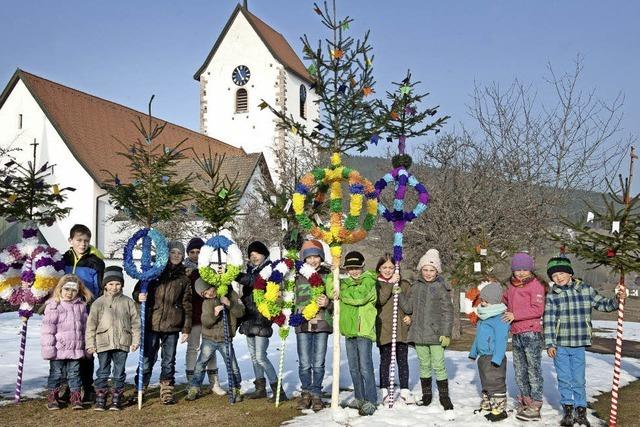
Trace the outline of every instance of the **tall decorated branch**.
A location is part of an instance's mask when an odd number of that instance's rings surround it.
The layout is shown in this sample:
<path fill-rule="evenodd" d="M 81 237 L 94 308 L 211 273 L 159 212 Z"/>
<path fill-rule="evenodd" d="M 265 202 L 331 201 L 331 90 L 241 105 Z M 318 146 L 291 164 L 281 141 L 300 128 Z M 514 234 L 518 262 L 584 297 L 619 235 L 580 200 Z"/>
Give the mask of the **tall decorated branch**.
<path fill-rule="evenodd" d="M 448 118 L 448 116 L 437 119 L 430 123 L 425 123 L 428 117 L 434 116 L 437 112 L 437 107 L 422 109 L 420 103 L 428 94 L 415 94 L 415 86 L 421 82 L 411 82 L 411 75 L 409 71 L 401 83 L 393 83 L 396 89 L 387 93 L 388 105 L 380 101 L 377 109 L 381 126 L 380 133 L 384 134 L 389 142 L 398 141 L 398 153 L 392 157 L 392 169 L 375 183 L 376 194 L 379 200 L 379 211 L 385 219 L 391 223 L 394 231 L 393 248 L 393 257 L 396 268 L 396 273 L 400 274 L 400 264 L 403 258 L 403 234 L 406 225 L 425 212 L 429 201 L 429 195 L 424 185 L 413 175 L 408 171 L 412 163 L 412 159 L 406 152 L 406 139 L 423 136 L 433 131 L 437 134 Z M 396 342 L 398 318 L 398 294 L 394 292 L 393 303 L 393 309 L 389 397 L 387 401 L 389 407 L 393 407 L 395 395 Z M 394 196 L 392 208 L 386 207 L 381 199 L 382 192 L 392 182 L 394 186 Z M 417 192 L 417 202 L 414 208 L 410 210 L 405 210 L 405 197 L 409 186 Z M 377 144 L 381 136 L 378 132 L 371 137 L 371 143 Z"/>
<path fill-rule="evenodd" d="M 563 244 L 562 249 L 574 254 L 581 259 L 595 267 L 603 266 L 619 274 L 619 289 L 625 293 L 625 273 L 640 272 L 640 237 L 638 233 L 640 226 L 640 194 L 631 197 L 631 188 L 634 160 L 638 158 L 631 146 L 629 174 L 626 178 L 619 177 L 620 189 L 617 193 L 608 181 L 609 193 L 602 196 L 604 208 L 598 209 L 587 203 L 590 210 L 585 221 L 572 221 L 566 218 L 561 220 L 562 224 L 569 232 L 569 238 L 564 234 L 551 234 L 551 238 Z M 611 405 L 609 425 L 614 427 L 617 423 L 617 415 L 618 393 L 621 365 L 624 312 L 624 301 L 620 300 L 618 314 Z"/>
<path fill-rule="evenodd" d="M 122 177 L 105 170 L 112 177 L 103 185 L 110 197 L 110 203 L 118 210 L 124 212 L 131 222 L 145 225 L 128 240 L 123 252 L 125 270 L 129 276 L 141 281 L 141 293 L 147 293 L 148 283 L 160 276 L 167 264 L 169 252 L 165 237 L 152 226 L 156 223 L 169 220 L 181 211 L 190 197 L 189 176 L 179 179 L 176 174 L 176 167 L 179 161 L 184 158 L 183 140 L 172 147 L 162 144 L 158 141 L 167 123 L 160 124 L 152 118 L 151 111 L 152 95 L 149 105 L 149 110 L 146 125 L 140 117 L 133 124 L 141 135 L 136 141 L 129 143 L 120 142 L 125 151 L 117 153 L 126 160 L 128 165 L 128 176 Z M 141 409 L 143 388 L 144 337 L 145 333 L 146 302 L 141 302 L 141 341 L 139 351 L 138 376 L 138 408 Z M 140 269 L 134 261 L 134 251 L 141 240 L 141 248 Z M 155 261 L 152 256 L 155 251 Z"/>
<path fill-rule="evenodd" d="M 26 343 L 28 319 L 32 316 L 34 305 L 43 301 L 56 286 L 59 278 L 64 274 L 64 264 L 61 253 L 47 245 L 38 243 L 38 225 L 50 226 L 57 220 L 67 216 L 71 208 L 59 206 L 65 201 L 67 192 L 76 190 L 70 187 L 60 188 L 60 184 L 52 184 L 48 182 L 52 174 L 53 166 L 46 162 L 40 166 L 37 165 L 37 144 L 34 140 L 33 147 L 33 158 L 24 165 L 12 159 L 5 163 L 0 184 L 0 217 L 5 217 L 11 222 L 26 223 L 22 233 L 22 241 L 6 248 L 0 252 L 0 297 L 14 306 L 18 306 L 18 313 L 22 321 L 20 348 L 15 395 L 15 403 L 20 402 Z"/>
<path fill-rule="evenodd" d="M 269 109 L 278 117 L 283 128 L 309 142 L 318 149 L 330 151 L 331 164 L 323 169 L 319 167 L 303 175 L 292 198 L 295 217 L 302 229 L 328 244 L 330 248 L 333 262 L 334 314 L 333 373 L 335 379 L 332 390 L 332 408 L 338 408 L 340 356 L 339 307 L 337 301 L 339 290 L 339 268 L 343 245 L 363 240 L 373 226 L 377 215 L 377 202 L 375 190 L 371 182 L 361 176 L 359 172 L 342 164 L 341 154 L 349 150 L 365 151 L 370 138 L 376 131 L 373 96 L 372 56 L 367 33 L 361 42 L 348 35 L 352 18 L 337 19 L 335 1 L 330 9 L 325 1 L 323 8 L 314 3 L 314 10 L 330 33 L 328 38 L 313 46 L 306 35 L 302 38 L 305 60 L 309 61 L 308 73 L 316 80 L 312 87 L 318 96 L 320 115 L 312 127 L 297 122 L 293 116 L 269 106 L 264 100 L 260 106 Z M 330 219 L 324 223 L 318 215 L 310 216 L 310 208 L 319 206 L 326 202 L 328 192 Z M 317 305 L 314 300 L 304 312 L 306 318 L 314 318 Z M 350 196 L 348 207 L 343 206 L 343 183 L 347 183 Z M 366 201 L 366 212 L 363 220 L 360 215 Z"/>
<path fill-rule="evenodd" d="M 216 288 L 216 294 L 220 297 L 227 296 L 233 282 L 241 271 L 243 261 L 242 254 L 238 246 L 232 239 L 230 234 L 223 228 L 231 225 L 240 213 L 239 205 L 241 194 L 237 180 L 237 176 L 233 179 L 223 175 L 222 170 L 225 156 L 212 155 L 210 148 L 207 154 L 198 155 L 194 160 L 200 168 L 203 174 L 200 179 L 204 182 L 205 189 L 196 193 L 195 200 L 196 214 L 206 222 L 206 232 L 215 234 L 205 242 L 198 259 L 198 269 L 201 280 Z M 230 403 L 235 403 L 236 395 L 235 390 L 241 386 L 233 374 L 232 365 L 232 360 L 235 356 L 229 328 L 228 307 L 223 309 L 224 343 L 226 350 L 225 362 L 228 378 L 229 391 L 228 398 Z"/>

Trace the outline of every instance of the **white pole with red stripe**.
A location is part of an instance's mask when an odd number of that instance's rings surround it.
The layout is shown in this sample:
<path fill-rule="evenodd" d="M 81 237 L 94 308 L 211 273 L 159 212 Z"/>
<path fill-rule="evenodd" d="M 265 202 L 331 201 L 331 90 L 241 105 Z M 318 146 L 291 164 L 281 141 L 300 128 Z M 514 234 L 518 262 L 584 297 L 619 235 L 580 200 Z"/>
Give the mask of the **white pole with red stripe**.
<path fill-rule="evenodd" d="M 618 401 L 621 366 L 623 332 L 624 310 L 624 299 L 620 299 L 618 307 L 618 313 L 615 348 L 613 382 L 612 389 L 609 427 L 617 426 Z M 621 275 L 618 292 L 625 296 L 626 291 L 624 280 L 624 274 Z"/>

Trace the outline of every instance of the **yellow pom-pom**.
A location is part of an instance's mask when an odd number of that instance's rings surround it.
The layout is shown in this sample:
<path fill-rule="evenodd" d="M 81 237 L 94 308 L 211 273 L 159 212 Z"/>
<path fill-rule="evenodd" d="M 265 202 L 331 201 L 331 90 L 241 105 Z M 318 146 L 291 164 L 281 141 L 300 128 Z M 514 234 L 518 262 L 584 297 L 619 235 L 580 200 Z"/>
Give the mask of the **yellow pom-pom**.
<path fill-rule="evenodd" d="M 266 287 L 266 291 L 264 296 L 267 301 L 275 302 L 277 299 L 279 295 L 280 289 L 279 285 L 273 282 L 268 282 Z"/>
<path fill-rule="evenodd" d="M 377 200 L 373 199 L 374 200 L 368 200 L 367 205 L 367 213 L 371 215 L 377 215 L 378 208 L 378 204 Z"/>
<path fill-rule="evenodd" d="M 59 279 L 52 277 L 36 277 L 33 286 L 34 289 L 47 292 L 53 290 L 57 284 Z M 98 296 L 93 296 L 96 298 Z"/>
<path fill-rule="evenodd" d="M 269 306 L 266 302 L 262 302 L 257 305 L 257 308 L 260 314 L 265 317 L 265 318 L 270 319 L 271 317 L 269 310 Z"/>
<path fill-rule="evenodd" d="M 332 246 L 331 245 L 330 250 L 332 257 L 337 258 L 341 258 L 342 248 L 341 246 Z"/>
<path fill-rule="evenodd" d="M 302 315 L 306 320 L 310 320 L 314 318 L 317 314 L 319 310 L 319 307 L 315 301 L 311 301 L 302 311 Z"/>
<path fill-rule="evenodd" d="M 295 215 L 303 214 L 304 208 L 305 195 L 298 193 L 294 193 L 292 197 L 292 203 Z"/>
<path fill-rule="evenodd" d="M 339 166 L 341 163 L 341 158 L 340 153 L 333 153 L 331 156 L 331 164 L 334 166 Z"/>
<path fill-rule="evenodd" d="M 365 197 L 361 194 L 354 194 L 351 196 L 350 207 L 350 215 L 355 216 L 359 216 L 362 209 L 363 197 Z"/>
<path fill-rule="evenodd" d="M 341 182 L 339 181 L 335 181 L 331 183 L 330 190 L 330 198 L 333 200 L 337 199 L 342 198 L 342 189 Z"/>

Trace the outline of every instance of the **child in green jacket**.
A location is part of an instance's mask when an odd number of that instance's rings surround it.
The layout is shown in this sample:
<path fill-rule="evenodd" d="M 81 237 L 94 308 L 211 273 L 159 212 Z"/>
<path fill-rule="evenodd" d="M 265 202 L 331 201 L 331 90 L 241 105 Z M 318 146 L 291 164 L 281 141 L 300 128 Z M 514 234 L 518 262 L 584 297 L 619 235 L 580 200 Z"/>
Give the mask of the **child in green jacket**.
<path fill-rule="evenodd" d="M 376 285 L 376 275 L 371 271 L 364 271 L 364 257 L 361 253 L 354 251 L 346 255 L 343 267 L 347 270 L 348 276 L 340 280 L 340 332 L 345 338 L 345 344 L 351 377 L 353 382 L 355 398 L 353 406 L 358 407 L 360 415 L 372 415 L 377 407 L 377 394 L 372 356 L 372 347 L 376 340 L 375 324 L 377 315 L 376 302 L 377 298 Z M 330 276 L 327 280 L 327 291 L 332 285 L 332 280 Z"/>

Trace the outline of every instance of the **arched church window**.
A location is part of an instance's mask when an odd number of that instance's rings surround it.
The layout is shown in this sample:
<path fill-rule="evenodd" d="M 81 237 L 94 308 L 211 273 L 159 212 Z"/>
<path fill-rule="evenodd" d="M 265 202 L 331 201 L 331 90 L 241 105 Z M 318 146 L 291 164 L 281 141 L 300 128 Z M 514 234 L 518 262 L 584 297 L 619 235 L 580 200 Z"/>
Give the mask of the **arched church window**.
<path fill-rule="evenodd" d="M 243 88 L 239 88 L 236 92 L 236 99 L 235 112 L 238 113 L 243 113 L 248 111 L 248 97 L 247 90 Z"/>
<path fill-rule="evenodd" d="M 300 117 L 306 119 L 306 109 L 307 91 L 305 86 L 304 85 L 300 85 L 300 92 L 299 96 L 300 100 Z"/>

